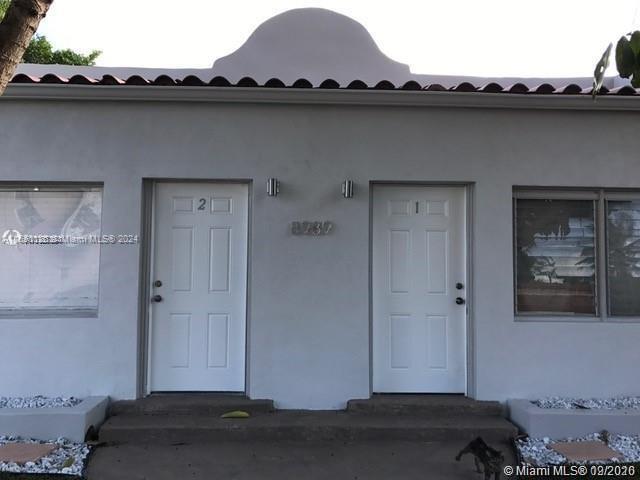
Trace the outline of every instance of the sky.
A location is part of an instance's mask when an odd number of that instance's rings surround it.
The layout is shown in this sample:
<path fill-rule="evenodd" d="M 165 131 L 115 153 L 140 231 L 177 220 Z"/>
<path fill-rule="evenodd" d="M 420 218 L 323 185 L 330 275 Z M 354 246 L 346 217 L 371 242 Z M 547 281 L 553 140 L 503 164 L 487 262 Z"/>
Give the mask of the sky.
<path fill-rule="evenodd" d="M 294 8 L 311 7 L 327 8 L 349 16 L 365 26 L 385 55 L 410 66 L 413 73 L 488 76 L 522 76 L 526 77 L 591 76 L 596 62 L 608 44 L 633 29 L 640 29 L 640 0 L 577 1 L 573 0 L 454 0 L 392 1 L 364 0 L 226 0 L 55 0 L 39 30 L 58 48 L 71 48 L 85 53 L 93 49 L 103 50 L 96 65 L 109 66 L 188 68 L 208 68 L 214 60 L 237 49 L 260 23 L 275 15 Z"/>

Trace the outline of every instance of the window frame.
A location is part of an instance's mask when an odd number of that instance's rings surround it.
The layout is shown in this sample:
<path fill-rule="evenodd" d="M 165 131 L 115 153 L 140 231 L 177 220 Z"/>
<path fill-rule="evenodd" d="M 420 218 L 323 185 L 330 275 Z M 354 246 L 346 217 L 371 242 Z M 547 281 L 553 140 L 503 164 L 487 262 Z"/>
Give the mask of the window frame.
<path fill-rule="evenodd" d="M 640 201 L 640 190 L 624 189 L 555 187 L 550 188 L 514 187 L 512 197 L 512 225 L 513 233 L 512 237 L 513 285 L 513 310 L 515 320 L 525 322 L 572 322 L 591 323 L 595 322 L 604 323 L 640 323 L 640 315 L 611 315 L 609 305 L 609 266 L 607 246 L 607 201 L 626 200 L 633 200 Z M 518 199 L 565 200 L 592 200 L 594 204 L 594 247 L 596 259 L 595 266 L 595 315 L 590 315 L 566 313 L 566 314 L 535 312 L 518 312 L 517 295 L 517 212 L 516 203 Z"/>
<path fill-rule="evenodd" d="M 16 308 L 8 308 L 0 309 L 0 320 L 7 319 L 52 318 L 98 318 L 100 307 L 100 289 L 101 277 L 100 272 L 102 249 L 99 245 L 98 252 L 98 270 L 97 299 L 95 308 L 76 307 Z M 48 192 L 100 192 L 104 201 L 104 184 L 100 182 L 46 182 L 0 182 L 0 192 L 31 192 L 35 191 Z M 102 231 L 104 207 L 100 210 L 100 227 Z"/>

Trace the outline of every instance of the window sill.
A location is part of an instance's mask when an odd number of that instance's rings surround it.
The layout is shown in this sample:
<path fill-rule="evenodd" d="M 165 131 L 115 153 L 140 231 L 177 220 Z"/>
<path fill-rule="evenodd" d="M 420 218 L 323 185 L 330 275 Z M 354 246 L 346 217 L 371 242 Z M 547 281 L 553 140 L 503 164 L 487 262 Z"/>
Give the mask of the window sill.
<path fill-rule="evenodd" d="M 640 317 L 635 317 L 631 316 L 627 317 L 610 317 L 602 318 L 598 316 L 589 316 L 579 315 L 574 316 L 570 315 L 565 316 L 559 315 L 514 315 L 514 322 L 529 323 L 598 323 L 602 324 L 615 323 L 640 323 Z"/>
<path fill-rule="evenodd" d="M 6 309 L 2 309 L 0 312 L 0 320 L 5 319 L 27 319 L 48 318 L 55 319 L 78 318 L 94 319 L 98 317 L 98 311 L 95 309 L 39 309 L 18 309 L 14 310 Z"/>
<path fill-rule="evenodd" d="M 515 315 L 514 319 L 517 322 L 541 322 L 564 323 L 594 323 L 602 322 L 601 317 L 586 315 L 521 315 Z"/>

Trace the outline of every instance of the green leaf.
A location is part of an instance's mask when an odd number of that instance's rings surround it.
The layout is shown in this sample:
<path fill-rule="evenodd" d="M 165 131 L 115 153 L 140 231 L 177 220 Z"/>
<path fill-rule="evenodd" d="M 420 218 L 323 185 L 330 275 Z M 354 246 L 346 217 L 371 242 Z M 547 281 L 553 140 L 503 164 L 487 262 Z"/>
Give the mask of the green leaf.
<path fill-rule="evenodd" d="M 636 69 L 631 80 L 631 85 L 635 88 L 640 88 L 640 68 L 639 68 L 637 69 Z"/>
<path fill-rule="evenodd" d="M 610 43 L 595 68 L 594 73 L 592 95 L 594 99 L 602 87 L 604 80 L 605 73 L 608 67 L 609 63 L 610 56 L 613 45 L 614 44 Z"/>
<path fill-rule="evenodd" d="M 640 31 L 635 31 L 631 34 L 630 41 L 630 46 L 632 50 L 636 57 L 637 58 L 640 54 Z"/>
<path fill-rule="evenodd" d="M 95 60 L 102 52 L 95 50 L 88 54 L 84 54 L 78 53 L 70 49 L 54 50 L 52 45 L 45 36 L 41 36 L 36 34 L 28 46 L 23 57 L 23 63 L 44 64 L 79 65 L 90 66 L 95 65 Z"/>
<path fill-rule="evenodd" d="M 54 64 L 75 65 L 81 65 L 90 66 L 95 64 L 95 59 L 100 55 L 101 51 L 94 51 L 87 55 L 81 54 L 69 49 L 64 49 L 62 50 L 56 50 L 52 53 L 51 62 L 49 62 Z"/>
<path fill-rule="evenodd" d="M 249 418 L 250 416 L 249 412 L 237 410 L 225 413 L 221 416 L 221 418 L 228 419 L 240 419 Z"/>
<path fill-rule="evenodd" d="M 45 64 L 51 64 L 52 63 L 53 48 L 51 44 L 45 36 L 36 35 L 29 44 L 25 52 L 22 60 L 24 63 Z"/>
<path fill-rule="evenodd" d="M 629 78 L 634 72 L 636 65 L 636 57 L 634 53 L 629 40 L 624 36 L 619 39 L 616 48 L 616 65 L 619 75 L 623 78 Z"/>
<path fill-rule="evenodd" d="M 1 21 L 4 16 L 9 6 L 10 0 L 0 0 L 0 19 Z"/>

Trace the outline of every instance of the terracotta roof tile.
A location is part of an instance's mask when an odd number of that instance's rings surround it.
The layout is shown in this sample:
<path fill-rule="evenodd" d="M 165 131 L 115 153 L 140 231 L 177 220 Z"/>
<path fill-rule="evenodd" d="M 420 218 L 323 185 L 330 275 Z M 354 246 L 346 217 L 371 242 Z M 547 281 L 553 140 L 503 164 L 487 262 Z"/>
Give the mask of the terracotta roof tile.
<path fill-rule="evenodd" d="M 106 74 L 108 75 L 104 75 L 100 81 L 101 86 L 102 85 L 123 85 L 125 84 L 124 80 L 121 79 L 112 75 Z"/>
<path fill-rule="evenodd" d="M 220 76 L 215 76 L 217 77 L 212 78 L 210 82 L 209 83 L 210 86 L 223 87 L 228 87 L 232 86 L 230 82 L 224 77 Z M 197 78 L 199 77 L 194 77 Z"/>
<path fill-rule="evenodd" d="M 272 78 L 268 80 L 267 81 L 263 86 L 269 88 L 285 88 L 286 85 L 280 79 L 276 78 Z"/>
<path fill-rule="evenodd" d="M 30 76 L 22 73 L 16 75 L 12 78 L 11 83 L 21 84 L 24 83 L 39 83 L 40 79 L 39 77 Z"/>
<path fill-rule="evenodd" d="M 98 83 L 98 81 L 92 78 L 86 77 L 88 76 L 80 75 L 78 74 L 73 76 L 69 79 L 68 83 L 72 84 L 89 85 L 93 85 L 97 83 Z"/>
<path fill-rule="evenodd" d="M 356 79 L 352 81 L 348 84 L 346 88 L 349 89 L 367 89 L 368 85 L 366 83 L 361 80 Z"/>
<path fill-rule="evenodd" d="M 245 76 L 238 81 L 236 85 L 238 87 L 248 87 L 252 88 L 257 87 L 259 86 L 257 82 L 253 78 Z"/>
<path fill-rule="evenodd" d="M 628 85 L 627 86 L 615 88 L 610 90 L 611 95 L 612 94 L 619 95 L 638 95 L 638 91 L 632 87 Z"/>
<path fill-rule="evenodd" d="M 206 86 L 207 84 L 202 80 L 198 77 L 194 75 L 189 75 L 185 77 L 180 81 L 180 85 L 189 86 Z"/>
<path fill-rule="evenodd" d="M 40 78 L 40 82 L 38 83 L 53 84 L 63 84 L 68 83 L 68 79 L 63 77 L 58 76 L 54 74 L 47 74 Z"/>
<path fill-rule="evenodd" d="M 491 82 L 481 87 L 479 90 L 480 91 L 488 93 L 500 93 L 504 91 L 504 88 L 499 84 L 495 82 Z"/>
<path fill-rule="evenodd" d="M 449 88 L 437 83 L 421 85 L 415 80 L 408 81 L 402 85 L 397 86 L 387 80 L 381 80 L 374 84 L 368 84 L 358 79 L 342 84 L 331 78 L 326 79 L 318 85 L 314 85 L 307 79 L 301 78 L 287 86 L 280 78 L 270 78 L 262 86 L 268 88 L 330 89 L 369 90 L 394 90 L 440 92 L 462 92 L 469 93 L 473 92 L 498 94 L 503 93 L 520 94 L 591 95 L 592 88 L 583 88 L 576 84 L 571 84 L 563 86 L 555 86 L 550 83 L 544 83 L 535 87 L 528 87 L 522 83 L 506 86 L 493 82 L 483 85 L 475 85 L 470 82 L 466 81 Z M 183 78 L 173 78 L 168 75 L 161 75 L 154 79 L 146 79 L 139 75 L 134 75 L 124 80 L 109 74 L 104 75 L 100 80 L 77 74 L 69 78 L 49 73 L 39 77 L 18 73 L 12 79 L 11 84 L 55 84 L 125 86 L 152 86 L 177 87 L 181 86 L 220 87 L 235 87 L 254 88 L 260 86 L 254 78 L 247 76 L 239 80 L 236 84 L 232 84 L 226 77 L 218 76 L 207 82 L 195 75 L 189 75 Z M 631 96 L 640 95 L 640 89 L 627 86 L 610 89 L 603 87 L 599 95 L 610 95 Z"/>
<path fill-rule="evenodd" d="M 126 79 L 125 83 L 126 85 L 141 86 L 151 85 L 153 83 L 139 75 L 133 75 Z"/>
<path fill-rule="evenodd" d="M 575 84 L 569 84 L 564 87 L 560 92 L 563 94 L 574 95 L 583 93 L 583 90 L 579 85 Z M 588 92 L 590 92 L 590 89 L 588 89 Z"/>
<path fill-rule="evenodd" d="M 457 92 L 475 92 L 477 91 L 477 87 L 476 87 L 472 84 L 469 82 L 463 82 L 449 89 L 452 91 Z"/>
<path fill-rule="evenodd" d="M 375 85 L 374 88 L 378 90 L 393 90 L 396 88 L 394 84 L 389 81 L 385 80 L 382 80 Z"/>
<path fill-rule="evenodd" d="M 290 88 L 313 88 L 313 87 L 312 83 L 308 80 L 303 78 L 301 78 L 292 83 Z"/>
<path fill-rule="evenodd" d="M 165 86 L 174 86 L 178 83 L 168 75 L 160 75 L 152 82 L 154 85 Z"/>
<path fill-rule="evenodd" d="M 319 86 L 319 88 L 324 89 L 336 89 L 340 88 L 340 84 L 336 81 L 333 79 L 325 79 Z"/>
<path fill-rule="evenodd" d="M 421 90 L 422 88 L 420 84 L 417 82 L 412 80 L 407 82 L 399 88 L 403 89 L 401 90 Z"/>
<path fill-rule="evenodd" d="M 555 92 L 556 88 L 552 85 L 548 83 L 543 83 L 532 89 L 530 89 L 531 93 L 540 94 L 551 94 Z"/>
<path fill-rule="evenodd" d="M 447 88 L 446 88 L 442 85 L 435 83 L 433 84 L 426 85 L 423 89 L 423 90 L 428 91 L 447 91 Z"/>
<path fill-rule="evenodd" d="M 522 83 L 515 83 L 507 88 L 508 89 L 504 89 L 509 93 L 520 94 L 525 94 L 530 93 L 530 89 L 525 85 Z"/>

